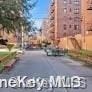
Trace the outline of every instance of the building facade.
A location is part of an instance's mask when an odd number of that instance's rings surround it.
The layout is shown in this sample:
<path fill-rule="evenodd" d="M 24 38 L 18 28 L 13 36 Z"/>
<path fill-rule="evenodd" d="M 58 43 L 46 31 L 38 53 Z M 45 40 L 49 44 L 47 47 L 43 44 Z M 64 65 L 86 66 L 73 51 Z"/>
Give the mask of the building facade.
<path fill-rule="evenodd" d="M 92 43 L 90 42 L 92 39 L 92 0 L 52 0 L 49 11 L 49 15 L 48 22 L 49 20 L 48 24 L 49 24 L 47 31 L 48 29 L 49 40 L 53 42 L 54 44 L 58 45 L 62 48 L 72 49 L 76 50 L 75 49 L 79 50 L 81 49 L 92 50 Z"/>
<path fill-rule="evenodd" d="M 81 8 L 81 4 L 80 0 L 53 0 L 51 5 L 50 8 L 50 25 L 49 30 L 50 32 L 53 36 L 53 40 L 57 42 L 59 42 L 61 38 L 63 38 L 67 36 L 73 36 L 77 34 L 80 34 L 81 32 L 81 23 L 80 19 L 81 11 L 80 6 Z"/>
<path fill-rule="evenodd" d="M 81 0 L 81 10 L 82 24 L 81 22 L 82 32 L 81 36 L 82 40 L 82 47 L 83 49 L 92 50 L 92 42 L 91 44 L 92 36 L 92 0 Z"/>
<path fill-rule="evenodd" d="M 80 14 L 78 20 L 79 18 L 79 24 L 81 29 L 82 30 L 77 32 L 79 32 L 77 35 L 77 33 L 73 36 L 75 37 L 70 37 L 68 36 L 61 39 L 60 47 L 61 46 L 66 47 L 66 48 L 71 49 L 79 49 L 92 50 L 92 42 L 91 44 L 92 36 L 92 0 L 80 0 Z M 77 23 L 76 20 L 75 22 Z M 71 0 L 73 1 L 75 1 L 73 0 Z M 78 0 L 75 0 L 76 1 Z"/>

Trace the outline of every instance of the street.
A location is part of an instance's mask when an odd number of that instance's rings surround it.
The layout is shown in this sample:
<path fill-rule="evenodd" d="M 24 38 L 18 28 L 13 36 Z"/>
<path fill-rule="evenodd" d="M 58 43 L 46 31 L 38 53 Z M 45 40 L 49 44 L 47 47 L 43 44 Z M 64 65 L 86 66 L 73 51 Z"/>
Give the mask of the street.
<path fill-rule="evenodd" d="M 75 89 L 71 88 L 71 89 L 60 88 L 56 88 L 51 91 L 50 89 L 43 89 L 42 91 L 38 91 L 35 89 L 26 89 L 20 88 L 16 89 L 10 88 L 0 88 L 0 92 L 91 92 L 92 86 L 92 69 L 85 66 L 84 65 L 82 62 L 74 61 L 67 56 L 57 57 L 52 57 L 52 56 L 50 57 L 46 56 L 45 52 L 41 50 L 37 50 L 39 51 L 25 51 L 25 54 L 21 57 L 20 61 L 18 61 L 12 70 L 8 72 L 3 72 L 5 73 L 0 74 L 0 78 L 8 78 L 16 76 L 23 76 L 34 77 L 38 77 L 47 78 L 52 75 L 55 76 L 59 76 L 57 75 L 64 76 L 62 75 L 67 76 L 72 76 L 76 75 L 78 76 L 85 77 L 87 80 L 87 88 L 83 89 Z"/>

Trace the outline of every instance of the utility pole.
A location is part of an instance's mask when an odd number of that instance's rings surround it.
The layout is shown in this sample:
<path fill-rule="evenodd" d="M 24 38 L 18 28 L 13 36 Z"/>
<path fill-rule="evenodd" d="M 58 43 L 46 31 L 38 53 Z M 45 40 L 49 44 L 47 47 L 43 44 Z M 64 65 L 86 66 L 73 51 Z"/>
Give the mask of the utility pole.
<path fill-rule="evenodd" d="M 84 25 L 83 23 L 84 27 L 83 34 L 84 38 L 83 36 L 84 47 L 86 51 L 87 50 L 86 37 L 86 28 L 87 24 L 85 19 L 85 15 L 84 15 L 83 19 L 84 23 L 83 21 Z"/>
<path fill-rule="evenodd" d="M 21 48 L 23 51 L 24 47 L 24 28 L 22 24 L 21 26 Z"/>

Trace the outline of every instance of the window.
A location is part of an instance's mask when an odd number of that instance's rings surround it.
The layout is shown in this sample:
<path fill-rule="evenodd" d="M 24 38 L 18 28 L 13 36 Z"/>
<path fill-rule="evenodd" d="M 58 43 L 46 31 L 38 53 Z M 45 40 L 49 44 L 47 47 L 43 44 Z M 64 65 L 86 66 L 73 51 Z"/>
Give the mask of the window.
<path fill-rule="evenodd" d="M 75 8 L 74 10 L 74 14 L 79 14 L 79 8 Z"/>
<path fill-rule="evenodd" d="M 79 25 L 74 25 L 74 30 L 78 30 L 79 29 Z"/>
<path fill-rule="evenodd" d="M 68 12 L 67 11 L 67 8 L 64 8 L 64 13 Z"/>
<path fill-rule="evenodd" d="M 72 12 L 72 9 L 70 7 L 69 11 Z"/>
<path fill-rule="evenodd" d="M 72 28 L 72 25 L 69 25 L 69 28 Z"/>
<path fill-rule="evenodd" d="M 67 35 L 66 31 L 65 33 L 64 31 L 63 36 L 66 37 Z"/>
<path fill-rule="evenodd" d="M 74 21 L 80 21 L 80 18 L 78 17 L 74 17 Z"/>
<path fill-rule="evenodd" d="M 72 4 L 72 0 L 69 0 L 69 4 Z"/>
<path fill-rule="evenodd" d="M 90 23 L 88 23 L 87 26 L 88 31 L 92 31 L 92 24 Z"/>
<path fill-rule="evenodd" d="M 68 3 L 67 2 L 67 0 L 64 0 L 64 4 Z"/>
<path fill-rule="evenodd" d="M 74 4 L 79 4 L 81 2 L 78 0 L 74 0 Z"/>
<path fill-rule="evenodd" d="M 88 0 L 88 9 L 86 10 L 92 10 L 92 0 Z"/>
<path fill-rule="evenodd" d="M 72 17 L 69 17 L 69 20 L 72 20 Z"/>
<path fill-rule="evenodd" d="M 65 30 L 67 29 L 67 25 L 65 23 L 63 27 L 64 27 L 64 31 Z"/>
<path fill-rule="evenodd" d="M 92 0 L 88 0 L 88 4 L 92 4 Z"/>

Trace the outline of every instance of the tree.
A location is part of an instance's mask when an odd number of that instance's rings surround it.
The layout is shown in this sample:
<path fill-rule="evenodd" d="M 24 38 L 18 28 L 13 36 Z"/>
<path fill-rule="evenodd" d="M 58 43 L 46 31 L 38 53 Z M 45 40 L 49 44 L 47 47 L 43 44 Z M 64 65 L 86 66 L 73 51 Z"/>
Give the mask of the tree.
<path fill-rule="evenodd" d="M 2 30 L 7 32 L 8 33 L 12 32 L 16 32 L 16 30 L 21 31 L 21 26 L 24 26 L 26 30 L 30 30 L 28 29 L 33 25 L 29 24 L 28 23 L 28 19 L 27 19 L 29 15 L 31 19 L 31 15 L 29 11 L 35 6 L 36 2 L 32 3 L 32 0 L 1 0 L 0 3 L 0 24 L 3 26 L 0 27 L 0 31 L 2 31 Z M 4 30 L 5 29 L 7 30 Z"/>
<path fill-rule="evenodd" d="M 26 18 L 25 14 L 30 14 L 29 11 L 30 10 L 34 7 L 36 3 L 32 3 L 32 0 L 2 0 L 2 2 L 0 2 L 0 24 L 2 24 L 1 30 L 2 29 L 6 28 L 8 33 L 11 32 L 16 31 L 14 30 L 19 29 L 20 31 L 20 26 L 22 25 L 26 26 L 25 23 L 26 25 L 27 17 Z"/>
<path fill-rule="evenodd" d="M 20 14 L 21 6 L 21 5 L 18 1 L 20 0 L 2 0 L 4 1 L 0 2 L 0 24 L 2 24 L 2 28 L 1 29 L 7 28 L 6 29 L 6 30 L 8 33 L 12 31 L 15 31 L 16 27 L 17 28 L 15 24 L 17 23 L 15 22 L 18 22 Z"/>

